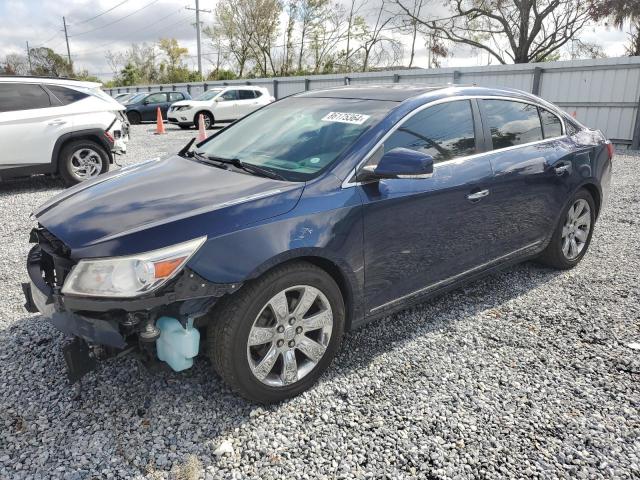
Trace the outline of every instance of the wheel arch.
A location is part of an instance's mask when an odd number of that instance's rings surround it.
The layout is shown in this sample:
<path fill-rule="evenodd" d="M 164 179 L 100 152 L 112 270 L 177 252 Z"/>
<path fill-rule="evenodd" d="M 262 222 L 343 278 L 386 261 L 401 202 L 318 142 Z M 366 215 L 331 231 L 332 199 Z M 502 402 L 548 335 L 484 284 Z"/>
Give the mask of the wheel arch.
<path fill-rule="evenodd" d="M 325 271 L 337 284 L 341 292 L 344 301 L 346 317 L 345 320 L 345 331 L 349 331 L 354 323 L 353 320 L 360 314 L 360 309 L 356 300 L 358 298 L 357 289 L 354 283 L 354 279 L 346 272 L 350 271 L 345 266 L 341 266 L 340 262 L 327 256 L 315 251 L 301 251 L 291 255 L 279 256 L 266 262 L 255 270 L 249 275 L 249 279 L 256 279 L 275 269 L 291 263 L 300 262 L 307 262 Z"/>
<path fill-rule="evenodd" d="M 200 114 L 206 114 L 211 117 L 213 123 L 214 121 L 215 123 L 215 117 L 213 113 L 209 110 L 208 109 L 203 107 L 196 111 L 194 115 L 194 119 L 193 121 L 195 125 L 196 123 L 196 127 L 198 127 L 199 117 Z"/>
<path fill-rule="evenodd" d="M 579 187 L 588 191 L 592 197 L 594 201 L 595 205 L 595 217 L 598 218 L 600 212 L 602 201 L 602 194 L 599 187 L 593 182 L 586 182 Z"/>
<path fill-rule="evenodd" d="M 100 129 L 89 129 L 67 133 L 58 138 L 54 146 L 51 159 L 52 173 L 56 173 L 59 171 L 60 155 L 61 151 L 70 141 L 85 140 L 89 140 L 98 144 L 104 148 L 108 156 L 110 164 L 113 164 L 113 155 L 111 150 L 111 146 L 105 136 L 104 130 Z"/>

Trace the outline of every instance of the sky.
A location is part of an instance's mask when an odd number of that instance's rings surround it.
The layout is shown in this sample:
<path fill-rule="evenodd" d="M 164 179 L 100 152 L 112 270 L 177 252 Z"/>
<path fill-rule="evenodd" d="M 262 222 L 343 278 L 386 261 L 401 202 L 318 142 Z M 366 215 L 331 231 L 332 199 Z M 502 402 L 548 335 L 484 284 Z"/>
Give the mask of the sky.
<path fill-rule="evenodd" d="M 123 52 L 133 43 L 152 43 L 163 37 L 172 37 L 177 39 L 181 45 L 189 49 L 188 65 L 195 69 L 197 65 L 196 51 L 195 12 L 186 8 L 195 6 L 195 0 L 0 0 L 0 62 L 7 53 L 26 53 L 26 41 L 32 47 L 46 46 L 61 54 L 66 55 L 62 16 L 66 17 L 72 59 L 77 70 L 87 69 L 90 73 L 106 80 L 113 76 L 105 58 L 106 51 Z M 608 56 L 623 56 L 626 35 L 623 31 L 593 24 L 582 31 L 580 38 L 587 41 L 600 43 Z M 463 46 L 453 48 L 453 56 L 444 60 L 442 65 L 454 67 L 487 65 L 488 54 L 475 52 Z M 203 35 L 203 70 L 210 70 L 214 50 Z M 416 52 L 415 66 L 427 67 L 426 47 L 420 44 Z M 200 0 L 200 9 L 214 10 L 217 0 Z M 213 20 L 213 13 L 202 13 L 201 22 L 209 25 Z M 408 37 L 399 38 L 408 44 Z M 407 44 L 405 51 L 407 57 L 409 48 Z M 408 64 L 408 57 L 403 63 Z"/>

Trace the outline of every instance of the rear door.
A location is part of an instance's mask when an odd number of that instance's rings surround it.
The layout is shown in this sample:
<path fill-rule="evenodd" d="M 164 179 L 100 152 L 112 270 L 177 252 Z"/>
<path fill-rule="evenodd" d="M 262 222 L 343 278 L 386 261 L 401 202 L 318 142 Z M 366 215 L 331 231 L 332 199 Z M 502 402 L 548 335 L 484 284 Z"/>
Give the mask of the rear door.
<path fill-rule="evenodd" d="M 366 308 L 369 313 L 376 313 L 396 304 L 404 299 L 445 284 L 490 260 L 495 210 L 492 197 L 488 193 L 492 179 L 491 165 L 487 157 L 474 155 L 484 149 L 478 110 L 474 100 L 456 100 L 432 106 L 418 112 L 401 124 L 384 142 L 384 152 L 396 147 L 410 148 L 429 154 L 434 157 L 434 172 L 430 179 L 394 179 L 358 185 L 363 199 L 364 219 L 364 246 L 366 289 Z M 376 154 L 368 163 L 375 164 Z"/>
<path fill-rule="evenodd" d="M 569 183 L 573 170 L 572 162 L 574 155 L 573 146 L 564 133 L 561 120 L 557 115 L 532 103 L 505 99 L 484 99 L 478 101 L 492 150 L 488 156 L 495 174 L 490 190 L 500 214 L 495 217 L 496 228 L 495 249 L 506 251 L 538 246 L 552 233 L 557 217 L 568 198 L 571 190 Z"/>
<path fill-rule="evenodd" d="M 47 164 L 51 162 L 54 144 L 59 137 L 72 126 L 72 119 L 65 114 L 66 107 L 60 105 L 56 98 L 51 98 L 43 87 L 37 84 L 6 82 L 0 83 L 0 168 L 13 168 L 39 164 Z"/>
<path fill-rule="evenodd" d="M 258 101 L 255 97 L 254 90 L 250 89 L 239 89 L 238 92 L 238 118 L 246 115 L 250 113 L 258 107 Z"/>

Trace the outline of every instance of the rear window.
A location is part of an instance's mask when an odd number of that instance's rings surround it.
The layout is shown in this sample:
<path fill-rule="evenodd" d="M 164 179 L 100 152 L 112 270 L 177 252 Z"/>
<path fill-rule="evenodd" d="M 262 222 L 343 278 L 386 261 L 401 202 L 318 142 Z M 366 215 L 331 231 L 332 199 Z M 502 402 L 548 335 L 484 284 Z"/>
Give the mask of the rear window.
<path fill-rule="evenodd" d="M 239 98 L 240 100 L 253 99 L 255 98 L 253 90 L 239 90 Z"/>
<path fill-rule="evenodd" d="M 61 86 L 55 85 L 47 85 L 47 89 L 59 100 L 63 105 L 67 105 L 75 102 L 85 98 L 89 96 L 89 94 Z"/>
<path fill-rule="evenodd" d="M 255 98 L 260 98 L 258 97 L 262 96 L 263 92 L 258 90 L 254 90 L 253 92 L 255 96 Z"/>
<path fill-rule="evenodd" d="M 32 84 L 4 83 L 0 83 L 0 112 L 16 111 L 51 107 L 51 101 L 48 94 L 41 86 Z"/>
<path fill-rule="evenodd" d="M 482 101 L 489 126 L 494 149 L 498 149 L 538 141 L 543 139 L 541 124 L 537 106 L 525 103 L 506 100 L 498 100 L 486 99 Z"/>
<path fill-rule="evenodd" d="M 184 95 L 182 93 L 178 92 L 173 92 L 169 93 L 169 101 L 179 101 L 184 99 Z"/>

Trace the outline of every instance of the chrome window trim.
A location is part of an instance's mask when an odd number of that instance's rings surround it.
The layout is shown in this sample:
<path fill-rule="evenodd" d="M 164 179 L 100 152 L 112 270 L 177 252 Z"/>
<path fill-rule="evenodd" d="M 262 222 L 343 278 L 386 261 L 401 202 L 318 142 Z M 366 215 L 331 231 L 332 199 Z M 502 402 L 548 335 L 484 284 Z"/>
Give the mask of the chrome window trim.
<path fill-rule="evenodd" d="M 354 181 L 357 172 L 398 128 L 415 115 L 423 110 L 436 105 L 456 101 L 479 99 L 486 99 L 503 100 L 529 104 L 544 109 L 557 116 L 560 120 L 562 128 L 562 135 L 526 143 L 498 149 L 494 149 L 465 156 L 455 158 L 434 164 L 434 166 L 444 165 L 451 162 L 462 162 L 471 159 L 498 152 L 506 151 L 556 140 L 567 137 L 565 122 L 563 116 L 549 107 L 536 101 L 506 96 L 476 95 L 465 95 L 461 96 L 450 97 L 432 101 L 413 110 L 406 115 L 383 136 L 369 151 L 345 179 L 341 186 L 343 189 L 364 184 L 361 182 Z"/>
<path fill-rule="evenodd" d="M 497 257 L 489 261 L 467 270 L 416 290 L 410 293 L 384 303 L 369 310 L 369 313 L 373 313 L 388 306 L 392 305 L 406 299 L 414 297 L 427 292 L 441 286 L 451 283 L 460 278 L 498 263 L 503 260 L 514 257 L 518 254 L 534 248 L 542 243 L 541 241 L 537 241 L 503 255 Z"/>

